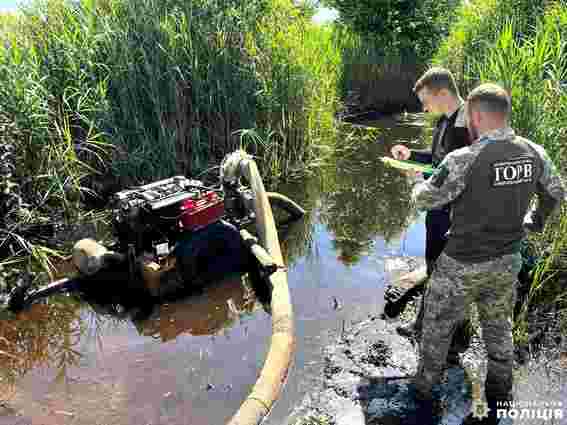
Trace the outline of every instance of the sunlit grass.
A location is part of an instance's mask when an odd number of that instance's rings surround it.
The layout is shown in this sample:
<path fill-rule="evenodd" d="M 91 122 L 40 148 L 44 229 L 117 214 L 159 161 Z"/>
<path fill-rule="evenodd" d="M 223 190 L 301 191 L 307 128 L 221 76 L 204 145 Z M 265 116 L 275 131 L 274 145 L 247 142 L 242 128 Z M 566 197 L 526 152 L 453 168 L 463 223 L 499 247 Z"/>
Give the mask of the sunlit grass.
<path fill-rule="evenodd" d="M 310 147 L 333 139 L 335 132 L 333 117 L 339 106 L 336 87 L 339 70 L 340 56 L 329 28 L 314 25 L 287 0 L 231 6 L 211 0 L 189 3 L 173 0 L 165 4 L 151 0 L 135 2 L 116 0 L 71 5 L 59 0 L 35 1 L 26 11 L 1 49 L 2 94 L 6 95 L 8 119 L 17 123 L 21 136 L 17 141 L 26 145 L 25 153 L 33 164 L 40 149 L 63 141 L 68 147 L 69 137 L 75 145 L 87 136 L 108 147 L 115 147 L 111 160 L 98 168 L 129 180 L 149 180 L 180 173 L 195 174 L 239 144 L 235 131 L 251 128 L 275 145 L 266 150 L 266 170 L 285 176 L 293 164 L 307 163 L 315 156 Z M 87 177 L 81 171 L 61 169 L 62 174 L 75 184 Z M 65 205 L 68 201 L 59 188 L 60 201 Z M 66 178 L 53 181 L 57 185 Z M 274 151 L 279 157 L 274 163 Z"/>
<path fill-rule="evenodd" d="M 0 141 L 15 144 L 17 154 L 17 182 L 23 182 L 22 195 L 32 216 L 47 216 L 51 211 L 62 210 L 65 219 L 80 219 L 82 203 L 89 191 L 103 189 L 102 182 L 122 185 L 145 182 L 178 174 L 197 175 L 244 142 L 255 156 L 266 180 L 281 180 L 304 173 L 321 159 L 336 138 L 335 115 L 340 106 L 337 91 L 341 57 L 330 28 L 315 25 L 288 0 L 254 1 L 235 4 L 212 0 L 159 2 L 155 0 L 112 0 L 72 3 L 62 0 L 36 0 L 21 9 L 21 14 L 0 17 L 0 94 L 3 100 L 0 125 L 9 126 L 11 132 L 2 134 Z"/>

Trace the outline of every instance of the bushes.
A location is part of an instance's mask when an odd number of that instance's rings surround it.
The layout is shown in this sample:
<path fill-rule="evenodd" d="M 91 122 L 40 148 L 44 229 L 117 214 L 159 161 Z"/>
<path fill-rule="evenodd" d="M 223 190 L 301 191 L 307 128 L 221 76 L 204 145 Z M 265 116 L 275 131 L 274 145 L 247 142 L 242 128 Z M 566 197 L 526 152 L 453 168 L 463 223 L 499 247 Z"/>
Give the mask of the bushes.
<path fill-rule="evenodd" d="M 398 53 L 404 56 L 410 54 L 423 59 L 430 58 L 438 43 L 446 34 L 448 30 L 448 25 L 458 2 L 457 0 L 390 0 L 378 2 L 371 0 L 326 0 L 322 2 L 339 11 L 339 22 L 343 24 L 350 30 L 357 34 L 374 38 L 379 44 L 383 53 Z"/>
<path fill-rule="evenodd" d="M 394 112 L 419 109 L 418 101 L 412 91 L 413 83 L 425 69 L 427 61 L 431 58 L 439 43 L 446 35 L 458 3 L 458 0 L 389 0 L 385 2 L 338 0 L 326 0 L 324 3 L 336 8 L 340 13 L 336 34 L 337 43 L 343 53 L 343 69 L 341 85 L 344 98 L 350 103 L 355 103 L 359 110 L 377 110 L 387 112 Z"/>

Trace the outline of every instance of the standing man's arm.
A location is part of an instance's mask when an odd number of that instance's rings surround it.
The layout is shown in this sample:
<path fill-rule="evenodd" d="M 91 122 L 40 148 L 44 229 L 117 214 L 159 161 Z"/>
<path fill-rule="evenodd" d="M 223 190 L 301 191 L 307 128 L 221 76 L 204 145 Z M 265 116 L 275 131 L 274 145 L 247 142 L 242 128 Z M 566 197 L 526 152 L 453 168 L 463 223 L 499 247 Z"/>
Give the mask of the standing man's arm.
<path fill-rule="evenodd" d="M 408 148 L 404 145 L 399 144 L 391 147 L 391 153 L 393 158 L 401 160 L 407 160 L 414 161 L 426 164 L 432 164 L 432 156 L 431 149 L 419 149 L 421 150 L 411 149 Z"/>
<path fill-rule="evenodd" d="M 538 198 L 536 208 L 527 214 L 524 221 L 524 226 L 529 230 L 538 232 L 542 231 L 547 220 L 557 207 L 561 201 L 565 200 L 566 192 L 565 187 L 555 166 L 545 151 L 539 145 L 538 149 L 543 161 L 543 172 L 537 184 L 537 192 Z"/>
<path fill-rule="evenodd" d="M 414 161 L 426 164 L 431 164 L 432 162 L 432 154 L 430 149 L 424 149 L 420 150 L 414 149 L 410 149 L 411 153 L 409 159 L 410 161 Z"/>
<path fill-rule="evenodd" d="M 452 139 L 450 144 L 448 147 L 448 151 L 449 153 L 455 150 L 471 145 L 473 140 L 468 129 L 466 125 L 465 112 L 465 108 L 463 103 L 459 108 L 453 129 Z"/>
<path fill-rule="evenodd" d="M 469 168 L 468 153 L 456 152 L 456 154 L 449 154 L 442 162 L 429 179 L 415 186 L 412 193 L 412 200 L 418 209 L 429 210 L 441 207 L 448 204 L 457 198 L 462 192 L 466 185 L 465 179 Z"/>

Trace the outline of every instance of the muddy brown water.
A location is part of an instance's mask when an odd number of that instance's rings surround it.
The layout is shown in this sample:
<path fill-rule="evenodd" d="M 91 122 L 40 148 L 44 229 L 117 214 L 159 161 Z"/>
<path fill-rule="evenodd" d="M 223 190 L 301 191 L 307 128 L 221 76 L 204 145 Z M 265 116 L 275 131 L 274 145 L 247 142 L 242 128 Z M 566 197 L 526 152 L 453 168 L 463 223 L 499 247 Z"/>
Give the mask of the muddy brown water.
<path fill-rule="evenodd" d="M 0 425 L 198 425 L 223 424 L 235 413 L 255 382 L 268 350 L 271 331 L 270 319 L 244 277 L 231 277 L 208 288 L 201 294 L 159 307 L 146 321 L 135 321 L 70 297 L 53 297 L 47 305 L 37 305 L 17 321 L 0 321 L 0 407 Z M 410 183 L 402 172 L 384 167 L 378 159 L 395 142 L 416 140 L 422 136 L 423 117 L 418 114 L 388 118 L 372 124 L 381 128 L 381 133 L 351 148 L 348 141 L 342 144 L 333 164 L 316 176 L 297 184 L 276 188 L 307 208 L 307 216 L 282 232 L 283 249 L 288 267 L 288 279 L 295 315 L 297 350 L 286 388 L 265 423 L 284 424 L 298 404 L 321 378 L 322 349 L 332 337 L 355 322 L 382 311 L 384 289 L 400 259 L 422 257 L 424 248 L 423 216 L 411 210 L 409 203 Z M 18 342 L 10 351 L 16 357 L 8 357 L 6 348 L 13 340 Z"/>

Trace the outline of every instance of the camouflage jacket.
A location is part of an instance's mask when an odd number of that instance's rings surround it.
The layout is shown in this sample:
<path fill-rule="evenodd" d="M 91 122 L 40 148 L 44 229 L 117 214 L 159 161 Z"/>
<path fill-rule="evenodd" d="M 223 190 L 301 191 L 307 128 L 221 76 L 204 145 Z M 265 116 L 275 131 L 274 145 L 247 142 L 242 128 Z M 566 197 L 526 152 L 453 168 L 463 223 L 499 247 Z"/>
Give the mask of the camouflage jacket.
<path fill-rule="evenodd" d="M 561 200 L 565 199 L 565 188 L 552 162 L 542 147 L 516 135 L 511 128 L 505 128 L 484 135 L 472 145 L 449 153 L 429 179 L 415 187 L 412 194 L 412 199 L 418 208 L 429 210 L 450 204 L 452 224 L 448 234 L 448 242 L 445 252 L 453 258 L 467 262 L 478 262 L 519 251 L 521 241 L 525 235 L 524 226 L 537 231 L 542 230 L 546 220 Z M 529 206 L 534 194 L 538 195 L 537 207 L 528 213 Z"/>

